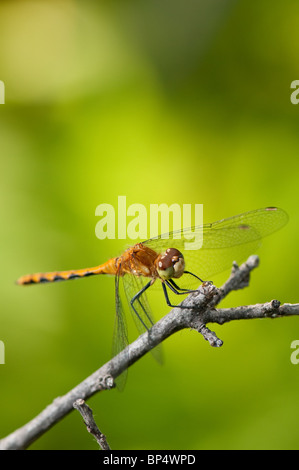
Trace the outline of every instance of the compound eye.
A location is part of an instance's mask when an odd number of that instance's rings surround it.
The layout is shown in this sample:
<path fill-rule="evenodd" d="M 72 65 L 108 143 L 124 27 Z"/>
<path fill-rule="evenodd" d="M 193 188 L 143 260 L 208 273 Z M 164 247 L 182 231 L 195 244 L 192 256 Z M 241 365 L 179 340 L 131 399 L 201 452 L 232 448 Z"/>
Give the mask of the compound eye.
<path fill-rule="evenodd" d="M 183 274 L 185 266 L 184 259 L 182 253 L 177 250 L 178 249 L 170 248 L 166 250 L 166 252 L 159 256 L 157 260 L 157 269 L 159 276 L 163 279 L 167 280 L 173 277 L 175 278 L 179 277 Z"/>
<path fill-rule="evenodd" d="M 180 252 L 180 256 L 174 256 L 172 259 L 174 271 L 173 277 L 176 278 L 178 278 L 182 276 L 184 272 L 185 268 L 185 263 L 183 255 Z"/>

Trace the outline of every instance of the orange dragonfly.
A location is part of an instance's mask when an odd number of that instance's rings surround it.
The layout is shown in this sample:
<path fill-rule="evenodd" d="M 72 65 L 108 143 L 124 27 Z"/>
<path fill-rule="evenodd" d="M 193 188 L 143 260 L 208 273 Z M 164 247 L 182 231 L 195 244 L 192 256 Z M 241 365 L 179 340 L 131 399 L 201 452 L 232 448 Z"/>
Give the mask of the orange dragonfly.
<path fill-rule="evenodd" d="M 229 268 L 233 261 L 240 263 L 256 250 L 260 244 L 262 238 L 276 231 L 286 224 L 288 220 L 288 216 L 284 210 L 274 207 L 267 207 L 238 215 L 209 224 L 179 230 L 164 234 L 136 244 L 124 251 L 122 255 L 111 259 L 102 264 L 95 267 L 76 270 L 58 271 L 25 275 L 18 279 L 17 284 L 25 285 L 76 279 L 93 275 L 108 274 L 115 276 L 115 292 L 116 316 L 113 340 L 113 355 L 117 354 L 128 345 L 128 338 L 126 324 L 120 294 L 121 282 L 137 327 L 140 333 L 146 332 L 153 326 L 154 322 L 146 295 L 146 290 L 156 282 L 161 283 L 167 305 L 171 307 L 176 307 L 171 303 L 168 293 L 168 289 L 177 295 L 185 295 L 193 291 L 190 282 L 183 287 L 182 281 L 187 278 L 198 283 Z M 202 244 L 200 249 L 190 250 L 186 248 L 185 239 L 189 240 L 196 234 L 202 236 Z M 156 346 L 152 352 L 159 354 Z M 194 273 L 198 271 L 201 277 Z M 191 308 L 181 306 L 179 308 Z"/>

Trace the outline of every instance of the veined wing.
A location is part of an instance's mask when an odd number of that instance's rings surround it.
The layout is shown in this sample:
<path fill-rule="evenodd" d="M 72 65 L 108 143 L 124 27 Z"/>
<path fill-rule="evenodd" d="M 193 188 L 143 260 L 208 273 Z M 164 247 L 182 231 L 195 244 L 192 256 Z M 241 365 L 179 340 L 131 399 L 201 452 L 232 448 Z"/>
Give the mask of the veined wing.
<path fill-rule="evenodd" d="M 113 335 L 112 354 L 112 359 L 116 356 L 127 347 L 129 343 L 127 331 L 126 320 L 121 300 L 120 289 L 120 278 L 119 271 L 115 277 L 115 303 L 116 311 L 114 329 Z M 127 368 L 115 379 L 116 384 L 119 390 L 123 390 L 124 389 L 127 377 Z"/>
<path fill-rule="evenodd" d="M 123 284 L 128 306 L 133 317 L 136 327 L 140 334 L 147 332 L 155 323 L 152 314 L 147 297 L 146 292 L 144 292 L 135 300 L 134 304 L 135 312 L 131 305 L 131 301 L 136 294 L 141 291 L 145 284 L 149 282 L 151 278 L 145 278 L 142 276 L 137 276 L 129 274 L 125 274 L 123 277 Z M 162 363 L 162 345 L 158 345 L 150 350 L 155 359 L 160 363 Z M 151 286 L 148 288 L 151 289 Z"/>
<path fill-rule="evenodd" d="M 231 267 L 233 261 L 240 263 L 243 261 L 259 247 L 262 238 L 278 230 L 286 224 L 288 220 L 288 215 L 282 209 L 274 208 L 263 208 L 238 215 L 209 224 L 175 231 L 155 237 L 142 243 L 160 253 L 169 247 L 174 247 L 181 251 L 185 257 L 186 269 L 195 273 L 205 280 L 211 280 L 211 276 L 215 275 Z M 198 240 L 203 240 L 200 249 L 190 249 L 193 235 Z"/>

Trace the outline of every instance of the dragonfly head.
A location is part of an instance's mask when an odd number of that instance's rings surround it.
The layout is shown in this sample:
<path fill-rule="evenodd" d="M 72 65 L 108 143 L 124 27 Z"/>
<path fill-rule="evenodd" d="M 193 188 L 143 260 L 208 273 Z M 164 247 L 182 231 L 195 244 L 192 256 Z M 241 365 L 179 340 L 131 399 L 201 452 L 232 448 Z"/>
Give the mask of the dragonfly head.
<path fill-rule="evenodd" d="M 182 276 L 184 272 L 185 267 L 185 263 L 184 258 L 181 252 L 174 248 L 168 248 L 165 252 L 159 255 L 156 260 L 156 268 L 159 275 L 163 280 L 167 280 L 173 278 L 178 278 Z"/>

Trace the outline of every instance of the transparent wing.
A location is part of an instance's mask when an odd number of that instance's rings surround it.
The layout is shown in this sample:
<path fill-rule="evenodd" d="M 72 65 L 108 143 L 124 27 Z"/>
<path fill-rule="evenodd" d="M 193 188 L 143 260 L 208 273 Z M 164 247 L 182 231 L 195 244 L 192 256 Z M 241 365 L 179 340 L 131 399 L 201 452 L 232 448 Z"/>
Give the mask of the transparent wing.
<path fill-rule="evenodd" d="M 131 301 L 137 293 L 141 291 L 145 285 L 150 281 L 150 279 L 136 276 L 128 274 L 125 274 L 122 279 L 123 279 L 124 290 L 129 308 L 134 320 L 136 327 L 140 334 L 142 334 L 149 330 L 153 325 L 155 323 L 152 314 L 147 297 L 146 292 L 144 292 L 135 300 L 134 304 L 135 312 L 131 305 Z M 159 345 L 152 349 L 151 348 L 151 352 L 154 357 L 159 363 L 163 362 L 162 355 L 162 347 L 163 346 Z M 148 288 L 151 289 L 151 286 Z"/>
<path fill-rule="evenodd" d="M 158 236 L 143 242 L 143 244 L 160 253 L 169 247 L 175 247 L 182 252 L 185 258 L 186 266 L 186 270 L 193 272 L 205 280 L 211 280 L 211 277 L 231 267 L 233 261 L 240 263 L 246 259 L 249 255 L 254 253 L 261 243 L 262 238 L 278 230 L 286 224 L 288 220 L 288 215 L 282 209 L 274 208 L 265 208 L 248 212 L 210 224 L 179 230 Z M 203 241 L 199 243 L 200 248 L 192 249 L 190 244 L 194 239 Z"/>
<path fill-rule="evenodd" d="M 115 277 L 115 301 L 116 311 L 114 329 L 113 335 L 112 352 L 112 357 L 116 356 L 123 350 L 127 347 L 129 343 L 128 338 L 126 322 L 123 307 L 121 302 L 120 289 L 120 278 L 119 273 Z M 119 390 L 123 390 L 124 389 L 127 377 L 127 368 L 114 380 Z"/>

